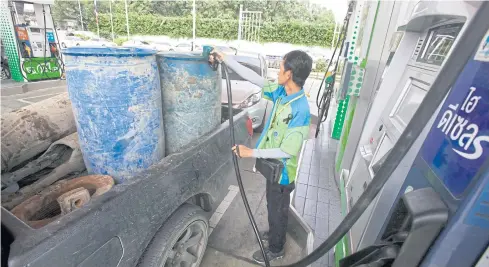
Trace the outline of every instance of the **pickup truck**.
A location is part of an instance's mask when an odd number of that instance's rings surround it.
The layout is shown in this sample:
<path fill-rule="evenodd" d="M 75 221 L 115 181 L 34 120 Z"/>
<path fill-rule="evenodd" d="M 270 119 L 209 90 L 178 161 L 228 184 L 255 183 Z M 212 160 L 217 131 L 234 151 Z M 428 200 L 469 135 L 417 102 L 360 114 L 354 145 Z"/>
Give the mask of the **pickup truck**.
<path fill-rule="evenodd" d="M 2 207 L 2 266 L 16 267 L 20 266 L 53 267 L 78 266 L 82 267 L 139 266 L 198 266 L 206 248 L 209 230 L 208 218 L 216 206 L 215 201 L 227 193 L 226 179 L 234 173 L 231 154 L 230 128 L 227 107 L 222 107 L 222 124 L 215 130 L 190 144 L 181 152 L 169 155 L 126 183 L 115 185 L 110 191 L 93 199 L 84 206 L 71 212 L 39 229 L 33 229 Z M 249 143 L 253 132 L 252 123 L 245 111 L 235 110 L 234 117 L 236 142 Z"/>

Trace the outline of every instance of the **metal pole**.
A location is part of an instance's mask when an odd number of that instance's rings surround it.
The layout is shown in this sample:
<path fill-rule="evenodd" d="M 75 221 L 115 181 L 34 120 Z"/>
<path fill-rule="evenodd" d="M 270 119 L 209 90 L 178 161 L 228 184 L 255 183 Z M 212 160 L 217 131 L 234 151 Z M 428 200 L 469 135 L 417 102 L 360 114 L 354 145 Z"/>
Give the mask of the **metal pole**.
<path fill-rule="evenodd" d="M 251 34 L 250 41 L 254 42 L 254 24 L 255 18 L 255 14 L 254 12 L 249 14 L 251 15 L 250 18 L 250 22 L 251 20 L 250 27 L 250 32 Z"/>
<path fill-rule="evenodd" d="M 124 0 L 125 4 L 126 21 L 127 35 L 127 39 L 129 39 L 130 35 L 129 28 L 129 24 L 128 11 L 127 0 Z"/>
<path fill-rule="evenodd" d="M 240 4 L 239 17 L 238 34 L 238 41 L 241 40 L 242 36 L 241 37 L 242 25 L 242 18 L 243 6 L 244 5 Z"/>
<path fill-rule="evenodd" d="M 257 25 L 258 27 L 258 13 L 255 13 L 254 16 L 254 26 L 253 24 L 254 30 L 254 41 L 257 42 L 257 31 L 258 33 L 257 29 L 258 31 Z"/>
<path fill-rule="evenodd" d="M 258 16 L 258 42 L 260 42 L 260 34 L 261 20 L 261 14 L 262 14 L 260 11 L 260 16 Z"/>
<path fill-rule="evenodd" d="M 192 51 L 194 50 L 195 46 L 196 30 L 196 5 L 195 0 L 193 0 L 193 9 L 192 13 L 193 19 L 193 36 L 192 47 Z"/>
<path fill-rule="evenodd" d="M 112 11 L 111 6 L 112 0 L 109 0 L 109 5 L 110 19 L 111 25 L 112 41 L 116 40 L 115 39 L 114 34 L 113 19 Z"/>
<path fill-rule="evenodd" d="M 335 24 L 333 33 L 333 37 L 331 43 L 331 47 L 334 47 L 335 44 L 334 41 L 336 38 L 335 38 L 336 36 L 338 23 L 336 21 Z"/>
<path fill-rule="evenodd" d="M 83 18 L 81 7 L 80 0 L 78 0 L 79 11 L 80 15 L 81 25 L 82 31 L 84 31 L 84 27 Z"/>
<path fill-rule="evenodd" d="M 18 23 L 20 24 L 21 22 L 19 18 L 17 9 L 16 4 L 17 3 L 12 1 L 12 7 L 13 5 L 15 15 L 17 22 Z"/>
<path fill-rule="evenodd" d="M 246 37 L 247 34 L 246 30 L 248 29 L 248 12 L 243 12 L 243 37 L 242 35 L 243 40 L 248 41 L 248 39 Z"/>
<path fill-rule="evenodd" d="M 99 22 L 97 7 L 97 5 L 96 0 L 94 0 L 94 9 L 96 18 L 97 32 L 98 37 L 100 37 Z"/>

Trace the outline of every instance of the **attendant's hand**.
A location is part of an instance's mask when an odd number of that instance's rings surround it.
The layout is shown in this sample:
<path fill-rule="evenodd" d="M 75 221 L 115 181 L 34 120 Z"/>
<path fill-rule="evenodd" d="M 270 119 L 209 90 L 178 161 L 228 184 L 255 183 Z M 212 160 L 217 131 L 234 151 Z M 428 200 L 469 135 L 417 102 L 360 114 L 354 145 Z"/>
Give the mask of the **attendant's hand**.
<path fill-rule="evenodd" d="M 210 54 L 209 57 L 209 61 L 212 65 L 215 61 L 222 62 L 224 59 L 224 54 L 219 51 L 215 49 L 213 49 Z"/>
<path fill-rule="evenodd" d="M 244 158 L 249 158 L 253 156 L 253 149 L 247 147 L 243 145 L 236 145 L 232 147 L 232 151 L 239 157 Z M 239 147 L 239 155 L 237 149 L 237 147 Z"/>

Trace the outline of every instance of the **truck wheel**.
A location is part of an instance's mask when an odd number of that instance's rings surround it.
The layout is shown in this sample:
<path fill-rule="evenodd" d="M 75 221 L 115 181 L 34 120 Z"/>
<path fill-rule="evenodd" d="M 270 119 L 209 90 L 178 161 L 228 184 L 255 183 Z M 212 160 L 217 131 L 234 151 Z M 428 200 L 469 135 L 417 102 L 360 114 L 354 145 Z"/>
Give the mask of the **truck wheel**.
<path fill-rule="evenodd" d="M 262 133 L 266 124 L 266 117 L 267 109 L 266 107 L 262 120 L 262 124 L 258 127 L 255 130 L 254 128 L 254 132 L 258 133 Z M 268 106 L 268 103 L 267 104 Z"/>
<path fill-rule="evenodd" d="M 179 266 L 198 267 L 203 257 L 206 247 L 208 239 L 208 230 L 209 226 L 207 217 L 205 213 L 201 208 L 189 204 L 185 204 L 176 211 L 164 224 L 156 233 L 143 255 L 138 265 L 140 267 L 158 267 Z"/>

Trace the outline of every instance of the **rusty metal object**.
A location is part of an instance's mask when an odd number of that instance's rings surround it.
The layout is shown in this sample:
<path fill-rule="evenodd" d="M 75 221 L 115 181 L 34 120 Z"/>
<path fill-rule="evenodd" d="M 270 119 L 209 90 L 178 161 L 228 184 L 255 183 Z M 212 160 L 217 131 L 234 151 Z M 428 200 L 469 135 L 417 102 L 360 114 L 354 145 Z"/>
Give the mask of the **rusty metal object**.
<path fill-rule="evenodd" d="M 70 191 L 63 194 L 57 198 L 57 201 L 61 209 L 61 214 L 66 214 L 78 208 L 80 208 L 84 205 L 90 201 L 90 195 L 89 191 L 85 188 L 80 187 Z"/>
<path fill-rule="evenodd" d="M 89 192 L 91 199 L 101 195 L 110 190 L 114 184 L 112 177 L 105 175 L 90 175 L 68 180 L 64 180 L 60 181 L 28 199 L 11 210 L 12 213 L 21 220 L 35 229 L 40 228 L 57 219 L 64 215 L 58 201 L 59 197 L 62 201 L 70 199 L 70 195 L 75 199 L 76 198 L 75 194 L 81 194 L 79 196 L 85 193 L 75 193 L 80 191 L 72 191 L 81 188 Z M 83 202 L 85 199 L 77 204 L 81 204 L 75 208 L 80 208 L 90 200 L 89 198 L 87 202 Z M 72 209 L 68 209 L 69 213 Z M 70 194 L 64 195 L 69 192 Z"/>
<path fill-rule="evenodd" d="M 11 194 L 2 194 L 2 204 L 5 208 L 10 209 L 19 204 L 28 198 L 44 189 L 48 186 L 68 175 L 76 172 L 80 172 L 86 169 L 78 141 L 78 137 L 77 133 L 75 133 L 53 143 L 45 153 L 32 163 L 32 166 L 38 166 L 42 163 L 46 166 L 57 167 L 49 173 L 31 184 L 22 188 L 18 192 Z M 32 173 L 33 170 L 37 170 L 37 167 L 32 168 L 29 163 L 24 171 L 24 167 L 18 170 L 23 175 Z M 9 177 L 8 176 L 5 182 L 14 182 L 20 180 L 21 175 Z M 4 182 L 2 177 L 2 179 L 2 185 Z"/>
<path fill-rule="evenodd" d="M 47 149 L 53 142 L 73 133 L 77 131 L 70 101 L 66 92 L 60 95 L 47 99 L 8 113 L 2 116 L 1 121 L 1 171 L 6 172 L 19 165 L 38 155 Z"/>

